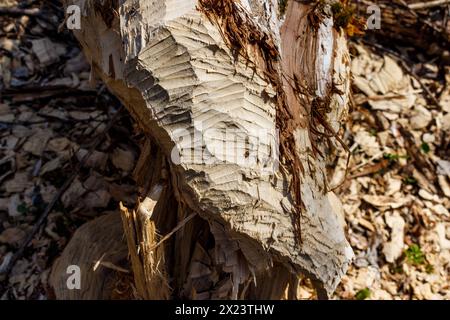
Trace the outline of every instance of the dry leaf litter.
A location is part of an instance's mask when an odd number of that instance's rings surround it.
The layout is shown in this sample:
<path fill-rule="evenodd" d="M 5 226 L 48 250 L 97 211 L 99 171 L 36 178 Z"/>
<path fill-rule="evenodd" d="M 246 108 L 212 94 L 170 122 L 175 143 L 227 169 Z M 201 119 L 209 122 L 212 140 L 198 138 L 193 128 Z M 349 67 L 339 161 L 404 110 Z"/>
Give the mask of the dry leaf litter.
<path fill-rule="evenodd" d="M 36 16 L 18 15 L 14 16 L 0 15 L 0 87 L 1 91 L 0 112 L 0 271 L 3 271 L 47 205 L 67 179 L 73 174 L 77 164 L 87 155 L 84 165 L 54 207 L 45 223 L 15 265 L 6 281 L 0 284 L 0 299 L 47 299 L 52 297 L 47 281 L 52 263 L 59 255 L 76 229 L 84 223 L 94 218 L 117 210 L 119 201 L 131 207 L 137 197 L 134 182 L 130 176 L 139 152 L 137 142 L 140 137 L 134 133 L 133 124 L 128 114 L 124 111 L 92 153 L 90 148 L 104 131 L 120 108 L 120 103 L 110 95 L 102 84 L 92 81 L 95 77 L 69 30 L 58 32 L 59 25 L 64 18 L 62 8 L 46 1 L 34 1 L 30 7 L 26 2 L 15 3 L 10 1 L 0 5 L 5 8 L 21 8 L 36 9 L 40 14 Z"/>

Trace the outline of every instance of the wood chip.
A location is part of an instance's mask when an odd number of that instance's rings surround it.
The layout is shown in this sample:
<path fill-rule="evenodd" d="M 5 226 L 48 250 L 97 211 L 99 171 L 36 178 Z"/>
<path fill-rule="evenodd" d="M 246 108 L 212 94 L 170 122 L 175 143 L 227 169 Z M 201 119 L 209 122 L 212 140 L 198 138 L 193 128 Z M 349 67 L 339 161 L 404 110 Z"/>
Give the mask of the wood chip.
<path fill-rule="evenodd" d="M 385 256 L 387 262 L 392 263 L 396 261 L 403 253 L 404 241 L 404 229 L 406 224 L 403 218 L 396 212 L 393 214 L 386 214 L 386 223 L 391 229 L 391 240 L 383 245 L 383 253 Z"/>

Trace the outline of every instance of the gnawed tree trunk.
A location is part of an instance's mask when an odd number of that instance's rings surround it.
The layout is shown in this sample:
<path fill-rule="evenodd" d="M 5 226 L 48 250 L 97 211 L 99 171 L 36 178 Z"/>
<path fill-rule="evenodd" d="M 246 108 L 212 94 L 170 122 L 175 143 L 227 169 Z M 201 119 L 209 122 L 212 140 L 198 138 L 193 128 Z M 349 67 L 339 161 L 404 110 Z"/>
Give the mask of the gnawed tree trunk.
<path fill-rule="evenodd" d="M 141 191 L 140 205 L 133 210 L 123 208 L 122 216 L 138 296 L 147 299 L 173 297 L 194 299 L 295 298 L 299 277 L 306 276 L 313 281 L 321 298 L 332 294 L 354 255 L 345 237 L 340 203 L 327 184 L 326 164 L 332 149 L 340 141 L 337 134 L 346 115 L 350 87 L 349 58 L 345 36 L 334 24 L 329 2 L 289 1 L 281 14 L 276 0 L 250 0 L 232 1 L 210 0 L 118 0 L 67 0 L 66 5 L 79 5 L 82 13 L 81 30 L 74 30 L 94 71 L 122 101 L 147 137 L 134 175 Z"/>

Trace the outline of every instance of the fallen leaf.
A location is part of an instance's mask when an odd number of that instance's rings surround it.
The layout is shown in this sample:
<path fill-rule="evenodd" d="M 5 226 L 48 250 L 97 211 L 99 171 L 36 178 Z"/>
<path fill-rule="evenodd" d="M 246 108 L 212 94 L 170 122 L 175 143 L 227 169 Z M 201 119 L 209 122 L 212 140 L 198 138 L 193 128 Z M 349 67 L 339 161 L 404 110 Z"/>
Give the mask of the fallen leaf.
<path fill-rule="evenodd" d="M 17 193 L 10 197 L 10 201 L 8 207 L 8 213 L 10 217 L 17 217 L 22 215 L 24 213 L 19 212 L 19 210 L 18 209 L 21 203 L 20 195 Z"/>
<path fill-rule="evenodd" d="M 134 169 L 135 161 L 135 156 L 133 152 L 132 151 L 123 149 L 119 147 L 119 148 L 114 149 L 113 153 L 111 157 L 112 162 L 115 167 L 124 171 L 129 172 Z"/>
<path fill-rule="evenodd" d="M 40 175 L 42 176 L 47 173 L 50 172 L 54 171 L 59 168 L 61 167 L 62 163 L 61 164 L 61 159 L 58 157 L 53 159 L 52 160 L 45 163 L 42 167 L 40 171 Z"/>
<path fill-rule="evenodd" d="M 108 191 L 104 189 L 88 192 L 88 194 L 84 197 L 83 202 L 87 207 L 92 208 L 103 208 L 107 206 L 111 198 L 111 196 Z"/>
<path fill-rule="evenodd" d="M 365 195 L 361 198 L 368 203 L 376 207 L 390 207 L 394 209 L 396 209 L 404 206 L 410 203 L 411 202 L 411 198 L 407 197 L 396 199 L 387 196 Z"/>
<path fill-rule="evenodd" d="M 9 194 L 16 193 L 20 193 L 22 192 L 30 186 L 33 184 L 30 180 L 29 175 L 27 172 L 21 171 L 23 172 L 19 172 L 15 173 L 14 177 L 6 182 L 4 184 L 6 192 L 11 193 Z"/>
<path fill-rule="evenodd" d="M 3 231 L 0 235 L 0 243 L 5 243 L 16 247 L 21 244 L 23 240 L 26 236 L 26 232 L 21 229 L 15 227 L 13 228 L 9 228 Z"/>
<path fill-rule="evenodd" d="M 37 156 L 41 156 L 44 151 L 49 140 L 54 134 L 51 129 L 42 129 L 30 136 L 24 145 L 23 148 L 25 151 Z"/>
<path fill-rule="evenodd" d="M 104 170 L 106 166 L 108 158 L 108 154 L 98 151 L 94 150 L 89 156 L 88 154 L 85 164 L 88 167 L 100 169 L 100 170 Z M 88 150 L 84 149 L 80 149 L 77 153 L 77 159 L 81 162 L 88 153 Z"/>
<path fill-rule="evenodd" d="M 70 186 L 64 193 L 61 198 L 61 200 L 63 204 L 66 208 L 70 206 L 75 205 L 79 200 L 82 195 L 87 191 L 83 186 L 79 179 L 75 179 Z"/>
<path fill-rule="evenodd" d="M 0 266 L 0 274 L 5 272 L 10 262 L 12 257 L 13 257 L 13 253 L 12 252 L 8 252 L 3 258 L 1 261 Z"/>
<path fill-rule="evenodd" d="M 43 67 L 46 67 L 58 61 L 59 61 L 60 57 L 66 53 L 66 47 L 60 44 L 53 42 L 48 38 L 38 38 L 40 39 L 31 40 L 32 48 L 33 52 L 36 56 Z"/>

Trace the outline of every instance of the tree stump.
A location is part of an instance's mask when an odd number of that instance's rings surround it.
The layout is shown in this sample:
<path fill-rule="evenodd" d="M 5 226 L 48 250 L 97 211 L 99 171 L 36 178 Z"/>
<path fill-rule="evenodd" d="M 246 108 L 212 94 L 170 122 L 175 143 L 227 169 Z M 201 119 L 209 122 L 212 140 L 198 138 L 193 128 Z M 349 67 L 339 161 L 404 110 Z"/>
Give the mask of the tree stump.
<path fill-rule="evenodd" d="M 147 138 L 135 171 L 135 178 L 140 188 L 141 199 L 138 208 L 122 208 L 122 216 L 136 288 L 140 298 L 235 299 L 296 299 L 299 277 L 306 276 L 313 281 L 320 299 L 332 295 L 354 254 L 345 237 L 341 205 L 328 184 L 326 167 L 334 148 L 340 143 L 339 130 L 347 114 L 350 88 L 350 60 L 344 32 L 334 21 L 330 1 L 295 1 L 261 0 L 222 1 L 218 0 L 102 0 L 66 0 L 65 5 L 79 5 L 82 14 L 81 29 L 74 31 L 94 72 L 123 103 Z M 161 297 L 157 290 L 165 291 Z"/>

